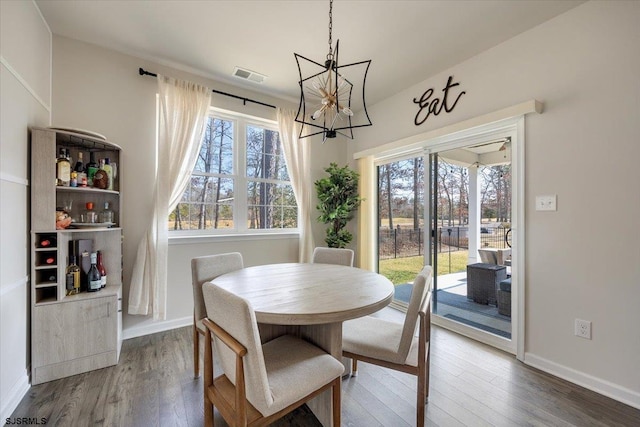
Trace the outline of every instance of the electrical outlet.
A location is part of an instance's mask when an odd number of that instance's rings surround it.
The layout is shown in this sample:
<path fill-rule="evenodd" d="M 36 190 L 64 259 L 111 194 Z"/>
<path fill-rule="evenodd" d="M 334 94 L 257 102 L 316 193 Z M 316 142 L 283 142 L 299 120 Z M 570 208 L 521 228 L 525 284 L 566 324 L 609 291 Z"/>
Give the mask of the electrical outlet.
<path fill-rule="evenodd" d="M 579 337 L 591 340 L 591 322 L 589 321 L 579 319 L 575 319 L 575 335 Z"/>

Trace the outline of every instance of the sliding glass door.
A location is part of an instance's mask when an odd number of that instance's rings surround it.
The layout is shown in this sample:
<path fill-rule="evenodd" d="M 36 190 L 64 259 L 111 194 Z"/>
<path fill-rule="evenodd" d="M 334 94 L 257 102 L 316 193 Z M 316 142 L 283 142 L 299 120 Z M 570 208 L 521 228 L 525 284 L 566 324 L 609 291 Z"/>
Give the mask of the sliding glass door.
<path fill-rule="evenodd" d="M 512 337 L 511 310 L 511 251 L 508 238 L 511 225 L 511 165 L 509 139 L 501 139 L 430 153 L 429 158 L 428 223 L 432 231 L 428 237 L 429 259 L 434 268 L 433 314 L 442 319 L 446 326 L 455 324 L 458 329 L 472 328 L 477 336 L 484 333 L 507 339 Z"/>
<path fill-rule="evenodd" d="M 390 279 L 396 287 L 394 305 L 401 308 L 408 304 L 411 293 L 413 280 L 425 264 L 424 195 L 424 159 L 421 155 L 377 165 L 378 183 L 378 271 Z"/>
<path fill-rule="evenodd" d="M 413 280 L 426 263 L 434 268 L 432 309 L 436 323 L 505 349 L 512 348 L 511 295 L 511 267 L 512 251 L 509 241 L 512 217 L 511 142 L 510 136 L 466 143 L 454 143 L 441 150 L 432 150 L 429 154 L 397 159 L 377 164 L 378 222 L 378 270 L 395 284 L 395 297 L 392 307 L 406 308 L 411 296 Z"/>

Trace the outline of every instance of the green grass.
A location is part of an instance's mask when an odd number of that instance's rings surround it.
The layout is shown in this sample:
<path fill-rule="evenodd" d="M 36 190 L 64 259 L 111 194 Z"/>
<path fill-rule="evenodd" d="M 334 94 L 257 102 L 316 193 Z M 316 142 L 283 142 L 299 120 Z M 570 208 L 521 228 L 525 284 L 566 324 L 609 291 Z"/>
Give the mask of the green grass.
<path fill-rule="evenodd" d="M 424 260 L 422 256 L 409 257 L 383 260 L 379 261 L 379 273 L 385 276 L 395 284 L 401 284 L 413 281 L 418 272 L 422 269 Z M 468 251 L 453 251 L 451 254 L 451 270 L 449 270 L 449 253 L 445 252 L 438 254 L 438 269 L 440 275 L 465 271 L 468 259 Z"/>

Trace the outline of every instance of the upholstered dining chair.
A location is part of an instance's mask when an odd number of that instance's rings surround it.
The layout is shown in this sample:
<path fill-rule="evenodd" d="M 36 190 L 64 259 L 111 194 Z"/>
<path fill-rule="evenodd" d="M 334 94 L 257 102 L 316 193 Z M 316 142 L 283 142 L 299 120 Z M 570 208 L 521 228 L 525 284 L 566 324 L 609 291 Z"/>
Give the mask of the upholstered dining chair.
<path fill-rule="evenodd" d="M 343 323 L 343 356 L 352 359 L 352 376 L 357 376 L 357 360 L 412 374 L 417 376 L 417 427 L 424 427 L 425 405 L 428 399 L 429 379 L 430 345 L 430 313 L 432 266 L 425 266 L 414 281 L 412 293 L 405 319 L 403 324 L 396 323 L 370 316 L 350 320 Z M 415 337 L 416 323 L 419 323 L 418 337 Z"/>
<path fill-rule="evenodd" d="M 353 250 L 344 248 L 335 248 L 315 247 L 312 258 L 312 263 L 336 264 L 337 265 L 353 266 L 354 252 Z"/>
<path fill-rule="evenodd" d="M 332 390 L 332 420 L 334 426 L 340 426 L 341 410 L 341 376 L 344 369 L 342 364 L 325 351 L 306 341 L 290 335 L 284 335 L 261 345 L 255 313 L 248 301 L 211 283 L 204 283 L 203 292 L 208 317 L 203 320 L 205 329 L 204 401 L 205 426 L 213 426 L 214 406 L 230 426 L 266 426 L 290 412 L 329 388 Z M 214 351 L 224 372 L 214 379 Z"/>
<path fill-rule="evenodd" d="M 194 378 L 200 377 L 199 366 L 199 334 L 204 336 L 205 330 L 202 321 L 206 316 L 206 309 L 202 293 L 202 285 L 206 282 L 210 281 L 219 276 L 226 273 L 238 270 L 243 268 L 243 259 L 241 253 L 229 253 L 196 257 L 191 260 L 192 278 L 194 305 L 193 334 L 194 368 Z"/>

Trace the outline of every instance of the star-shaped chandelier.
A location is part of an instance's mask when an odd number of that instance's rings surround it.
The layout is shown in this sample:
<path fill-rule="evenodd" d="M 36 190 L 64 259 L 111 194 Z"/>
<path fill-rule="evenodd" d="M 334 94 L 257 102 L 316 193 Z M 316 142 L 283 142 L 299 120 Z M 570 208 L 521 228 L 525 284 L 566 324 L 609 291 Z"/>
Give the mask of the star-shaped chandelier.
<path fill-rule="evenodd" d="M 353 140 L 353 128 L 368 126 L 372 124 L 366 109 L 365 96 L 365 88 L 366 78 L 371 60 L 362 61 L 345 65 L 338 65 L 339 40 L 337 40 L 334 50 L 332 44 L 332 8 L 333 0 L 330 0 L 329 17 L 329 52 L 323 65 L 294 52 L 300 77 L 299 83 L 301 94 L 298 112 L 295 121 L 303 124 L 300 131 L 299 138 L 303 138 L 323 133 L 323 143 L 328 138 L 335 138 L 338 133 Z M 353 80 L 347 79 L 346 74 L 353 76 L 363 72 L 361 89 L 362 97 L 361 105 L 367 123 L 354 124 L 353 98 L 358 92 Z M 350 70 L 345 73 L 346 68 Z"/>

